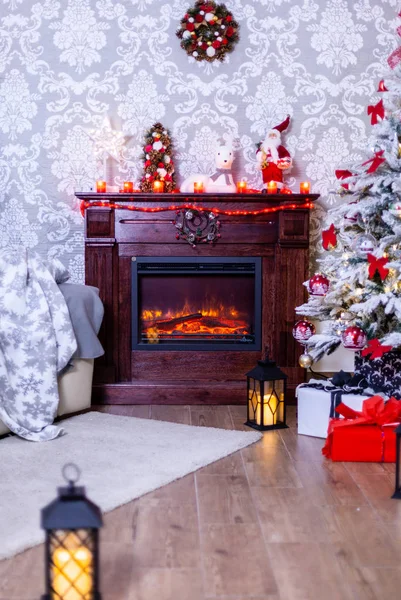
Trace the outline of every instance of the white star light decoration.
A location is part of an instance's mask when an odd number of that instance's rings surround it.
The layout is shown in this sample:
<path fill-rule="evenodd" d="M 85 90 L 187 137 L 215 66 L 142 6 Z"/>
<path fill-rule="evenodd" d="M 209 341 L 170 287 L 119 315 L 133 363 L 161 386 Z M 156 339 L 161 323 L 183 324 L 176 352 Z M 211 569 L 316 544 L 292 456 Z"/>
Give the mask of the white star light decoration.
<path fill-rule="evenodd" d="M 114 130 L 112 127 L 109 117 L 105 117 L 102 124 L 99 128 L 87 130 L 88 135 L 93 142 L 93 149 L 95 156 L 103 159 L 103 177 L 106 181 L 106 161 L 108 155 L 115 159 L 119 164 L 123 147 L 124 147 L 125 139 L 123 132 Z"/>

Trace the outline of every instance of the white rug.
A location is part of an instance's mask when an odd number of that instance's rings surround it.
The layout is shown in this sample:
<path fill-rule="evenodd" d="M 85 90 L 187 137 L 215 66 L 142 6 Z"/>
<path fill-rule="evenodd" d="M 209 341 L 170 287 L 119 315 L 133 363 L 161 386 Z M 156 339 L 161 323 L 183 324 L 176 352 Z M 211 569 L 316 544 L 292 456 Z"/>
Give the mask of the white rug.
<path fill-rule="evenodd" d="M 85 485 L 89 498 L 100 506 L 103 512 L 109 511 L 255 442 L 262 436 L 257 432 L 245 432 L 184 425 L 152 420 L 118 416 L 94 412 L 62 421 L 66 435 L 50 442 L 30 442 L 14 437 L 0 439 L 0 559 L 9 557 L 43 541 L 44 537 L 40 527 L 40 509 L 55 497 L 57 487 L 63 484 L 61 472 L 62 466 L 70 461 L 76 463 L 82 471 L 80 484 Z"/>

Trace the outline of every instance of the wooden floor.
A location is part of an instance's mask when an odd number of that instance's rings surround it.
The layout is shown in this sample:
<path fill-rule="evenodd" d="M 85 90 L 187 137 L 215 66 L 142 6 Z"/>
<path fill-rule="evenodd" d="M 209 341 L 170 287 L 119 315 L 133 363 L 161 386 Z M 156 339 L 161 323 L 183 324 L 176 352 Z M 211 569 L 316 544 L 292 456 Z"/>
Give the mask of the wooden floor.
<path fill-rule="evenodd" d="M 296 435 L 295 412 L 291 412 L 290 429 L 266 433 L 262 441 L 126 505 L 106 515 L 101 547 L 102 579 L 102 600 L 202 600 L 206 599 L 261 600 L 384 600 L 401 598 L 401 501 L 392 500 L 394 465 L 330 463 L 321 456 L 322 440 Z M 245 407 L 115 406 L 98 408 L 104 411 L 203 426 L 244 429 Z M 43 547 L 37 547 L 10 560 L 0 562 L 0 600 L 38 600 L 43 590 Z"/>

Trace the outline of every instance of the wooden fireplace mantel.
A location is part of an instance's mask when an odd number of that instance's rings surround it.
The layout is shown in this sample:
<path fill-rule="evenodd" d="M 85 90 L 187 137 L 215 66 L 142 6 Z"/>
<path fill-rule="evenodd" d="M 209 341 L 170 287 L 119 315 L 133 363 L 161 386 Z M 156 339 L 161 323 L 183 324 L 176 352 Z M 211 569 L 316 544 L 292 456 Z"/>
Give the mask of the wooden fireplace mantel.
<path fill-rule="evenodd" d="M 263 351 L 192 352 L 131 350 L 131 264 L 133 257 L 184 257 L 188 256 L 221 257 L 257 256 L 262 258 L 262 348 L 268 346 L 274 359 L 287 374 L 289 395 L 294 396 L 295 386 L 304 379 L 304 370 L 297 366 L 301 348 L 294 340 L 291 333 L 295 317 L 294 307 L 304 302 L 304 282 L 307 276 L 309 251 L 309 209 L 304 206 L 315 201 L 319 195 L 209 194 L 106 194 L 80 192 L 75 195 L 85 204 L 85 262 L 86 284 L 98 287 L 105 306 L 105 315 L 100 336 L 106 355 L 96 360 L 93 401 L 97 403 L 142 404 L 223 404 L 246 403 L 246 379 L 244 375 L 264 355 Z M 182 239 L 177 240 L 175 226 L 176 210 L 191 204 L 196 207 L 233 213 L 237 211 L 255 212 L 272 208 L 276 211 L 259 214 L 219 214 L 221 238 L 214 245 L 200 244 L 194 248 Z M 159 207 L 167 210 L 155 213 L 151 210 Z"/>

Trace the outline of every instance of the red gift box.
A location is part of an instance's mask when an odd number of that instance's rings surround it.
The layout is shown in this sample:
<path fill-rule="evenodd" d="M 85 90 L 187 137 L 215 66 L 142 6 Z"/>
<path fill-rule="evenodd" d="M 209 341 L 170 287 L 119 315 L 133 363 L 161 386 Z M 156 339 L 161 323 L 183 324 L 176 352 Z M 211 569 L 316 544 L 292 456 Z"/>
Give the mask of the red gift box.
<path fill-rule="evenodd" d="M 330 419 L 328 433 L 325 446 L 322 450 L 322 454 L 334 461 L 349 462 L 396 462 L 396 439 L 395 430 L 401 419 L 401 401 L 392 398 L 385 403 L 382 397 L 375 396 L 367 399 L 363 403 L 362 412 L 354 411 L 342 403 L 336 408 L 336 412 L 342 415 L 345 419 Z"/>

